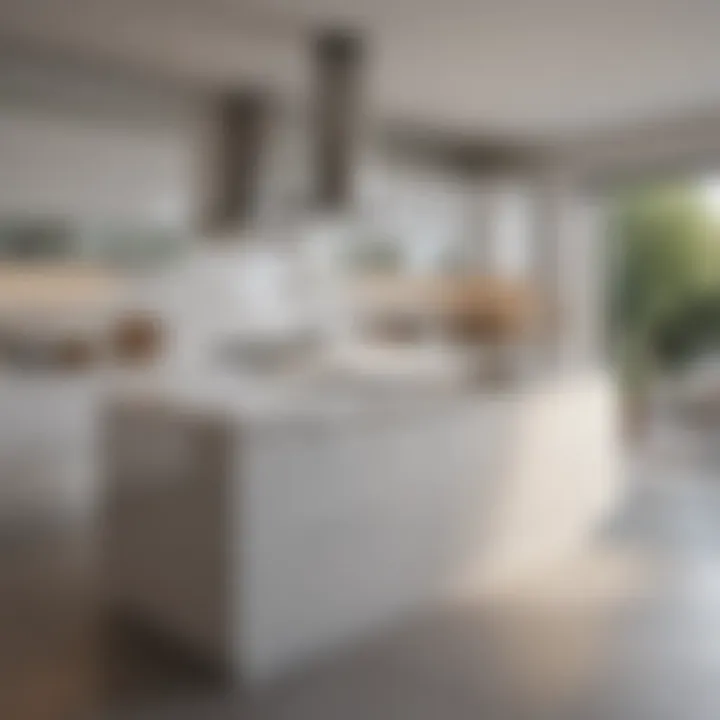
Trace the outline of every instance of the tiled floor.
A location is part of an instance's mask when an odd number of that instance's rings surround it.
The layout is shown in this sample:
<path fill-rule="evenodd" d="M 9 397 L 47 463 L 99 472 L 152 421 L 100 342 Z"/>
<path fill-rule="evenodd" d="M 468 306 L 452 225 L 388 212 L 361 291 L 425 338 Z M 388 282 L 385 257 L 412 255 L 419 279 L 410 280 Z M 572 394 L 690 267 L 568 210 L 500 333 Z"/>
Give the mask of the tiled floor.
<path fill-rule="evenodd" d="M 82 539 L 32 533 L 24 540 L 4 541 L 0 586 L 0 718 L 10 720 L 72 720 L 76 718 L 224 720 L 248 718 L 267 720 L 443 719 L 525 720 L 718 720 L 720 716 L 720 475 L 708 463 L 659 457 L 655 465 L 643 464 L 624 510 L 588 552 L 568 566 L 554 570 L 515 592 L 410 622 L 405 626 L 343 656 L 307 669 L 269 688 L 243 692 L 127 627 L 121 630 L 101 615 L 97 582 Z"/>

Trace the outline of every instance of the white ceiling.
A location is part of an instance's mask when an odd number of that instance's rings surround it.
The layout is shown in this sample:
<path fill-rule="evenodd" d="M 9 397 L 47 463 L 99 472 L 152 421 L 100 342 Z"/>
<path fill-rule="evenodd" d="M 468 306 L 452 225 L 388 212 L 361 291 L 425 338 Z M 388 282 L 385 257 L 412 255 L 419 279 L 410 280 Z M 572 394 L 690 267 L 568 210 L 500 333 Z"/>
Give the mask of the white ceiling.
<path fill-rule="evenodd" d="M 720 107 L 720 4 L 717 0 L 5 0 L 0 6 L 0 29 L 5 35 L 104 56 L 208 82 L 240 82 L 245 79 L 259 80 L 287 90 L 303 90 L 308 79 L 307 33 L 317 27 L 342 23 L 363 28 L 370 44 L 367 89 L 369 108 L 388 117 L 476 134 L 500 134 L 533 138 L 581 133 L 622 122 L 636 122 Z"/>

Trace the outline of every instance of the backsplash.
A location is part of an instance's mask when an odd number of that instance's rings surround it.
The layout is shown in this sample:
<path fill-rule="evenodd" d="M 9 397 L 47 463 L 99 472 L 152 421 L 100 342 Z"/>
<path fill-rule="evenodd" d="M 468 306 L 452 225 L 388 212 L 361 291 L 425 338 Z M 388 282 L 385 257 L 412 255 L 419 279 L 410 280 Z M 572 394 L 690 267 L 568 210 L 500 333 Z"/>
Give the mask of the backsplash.
<path fill-rule="evenodd" d="M 16 213 L 0 215 L 0 262 L 21 263 L 47 263 L 61 262 L 86 263 L 119 270 L 147 269 L 161 265 L 178 257 L 186 251 L 190 241 L 188 231 L 162 224 L 126 219 L 116 219 L 84 221 L 61 216 Z"/>

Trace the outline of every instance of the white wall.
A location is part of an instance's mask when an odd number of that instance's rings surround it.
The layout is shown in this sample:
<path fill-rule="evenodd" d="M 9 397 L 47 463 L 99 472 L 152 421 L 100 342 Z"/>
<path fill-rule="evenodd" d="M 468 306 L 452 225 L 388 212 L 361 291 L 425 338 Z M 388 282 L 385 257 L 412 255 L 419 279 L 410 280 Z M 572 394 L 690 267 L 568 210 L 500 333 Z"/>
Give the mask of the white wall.
<path fill-rule="evenodd" d="M 75 220 L 145 220 L 184 224 L 196 213 L 198 193 L 196 186 L 204 108 L 198 97 L 169 88 L 144 85 L 140 79 L 91 72 L 87 69 L 57 67 L 16 60 L 0 64 L 0 197 L 0 214 L 13 212 L 58 215 Z"/>

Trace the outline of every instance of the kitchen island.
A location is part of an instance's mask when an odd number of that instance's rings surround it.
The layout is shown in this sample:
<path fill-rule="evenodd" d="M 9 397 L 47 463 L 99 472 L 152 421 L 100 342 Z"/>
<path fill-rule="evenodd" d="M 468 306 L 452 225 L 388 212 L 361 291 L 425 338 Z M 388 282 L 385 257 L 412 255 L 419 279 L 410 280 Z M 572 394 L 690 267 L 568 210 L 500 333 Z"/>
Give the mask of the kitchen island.
<path fill-rule="evenodd" d="M 175 378 L 144 380 L 118 394 L 108 414 L 106 525 L 109 600 L 115 607 L 151 623 L 205 657 L 221 661 L 246 681 L 261 680 L 372 633 L 409 613 L 495 591 L 581 549 L 619 497 L 614 392 L 610 379 L 600 372 L 587 372 L 531 382 L 514 391 L 488 392 L 403 387 L 374 393 L 335 382 L 279 386 L 223 375 L 202 383 Z"/>

